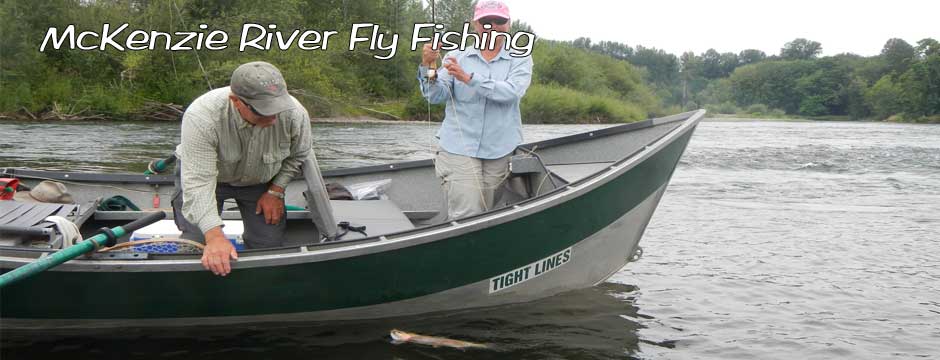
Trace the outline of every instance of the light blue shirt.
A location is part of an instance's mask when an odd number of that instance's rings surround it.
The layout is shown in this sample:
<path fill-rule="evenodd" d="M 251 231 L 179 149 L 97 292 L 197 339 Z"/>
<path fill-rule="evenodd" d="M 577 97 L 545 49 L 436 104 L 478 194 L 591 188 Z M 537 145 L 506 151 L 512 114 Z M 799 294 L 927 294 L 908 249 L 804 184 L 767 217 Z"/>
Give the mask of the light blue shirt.
<path fill-rule="evenodd" d="M 443 58 L 454 57 L 465 72 L 474 74 L 468 84 L 457 80 L 442 67 L 437 70 L 437 78 L 434 82 L 427 79 L 427 67 L 420 65 L 418 77 L 422 93 L 433 104 L 446 102 L 445 117 L 437 135 L 441 148 L 449 153 L 484 159 L 496 159 L 508 155 L 522 142 L 520 101 L 530 84 L 533 64 L 531 56 L 513 58 L 505 48 L 488 63 L 477 49 L 450 52 Z"/>

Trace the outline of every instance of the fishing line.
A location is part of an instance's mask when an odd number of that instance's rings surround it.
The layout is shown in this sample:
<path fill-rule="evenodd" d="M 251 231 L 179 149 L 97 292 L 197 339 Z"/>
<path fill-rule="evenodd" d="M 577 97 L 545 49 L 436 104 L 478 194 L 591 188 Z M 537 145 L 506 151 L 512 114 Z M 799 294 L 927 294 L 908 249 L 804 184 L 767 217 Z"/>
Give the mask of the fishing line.
<path fill-rule="evenodd" d="M 428 140 L 428 151 L 430 156 L 436 160 L 432 148 L 434 136 L 431 127 L 431 81 L 437 81 L 436 64 L 437 60 L 440 60 L 442 67 L 444 62 L 438 50 L 437 58 L 432 66 L 429 66 L 427 73 L 427 86 L 425 90 L 427 103 L 428 116 L 427 119 L 429 139 Z M 455 96 L 449 87 L 437 84 L 442 88 L 447 90 L 453 109 L 454 118 L 458 128 L 458 135 L 461 143 L 464 147 L 464 150 L 469 153 L 469 148 L 467 143 L 463 137 L 462 127 L 457 112 L 457 106 Z M 484 211 L 488 210 L 483 184 L 478 173 L 474 171 L 474 185 L 477 189 L 481 197 L 481 201 Z M 432 16 L 432 23 L 435 24 L 434 31 L 437 32 L 436 13 L 435 0 L 430 0 Z M 483 161 L 480 159 L 480 167 L 481 173 L 483 168 Z M 456 180 L 466 180 L 459 177 Z M 507 170 L 507 174 L 504 178 L 509 176 Z M 446 106 L 445 108 L 445 118 L 446 116 Z"/>
<path fill-rule="evenodd" d="M 497 188 L 505 179 L 509 177 L 510 173 L 507 168 L 506 173 L 495 185 L 491 186 L 484 184 L 480 177 L 480 172 L 473 172 L 473 179 L 474 185 L 479 192 L 484 211 L 488 211 L 489 207 L 486 202 L 486 198 L 484 193 L 484 189 L 488 190 Z M 447 91 L 453 107 L 453 116 L 458 128 L 458 136 L 465 151 L 469 152 L 469 146 L 463 136 L 462 128 L 457 109 L 457 103 L 454 93 L 449 86 L 444 86 L 439 84 L 439 87 Z M 431 85 L 429 79 L 427 91 L 427 95 L 428 104 L 430 104 L 430 89 Z M 472 165 L 473 159 L 463 161 L 463 165 Z M 466 180 L 470 178 L 456 177 L 455 180 Z M 483 171 L 483 161 L 481 158 L 480 163 L 480 170 Z M 429 120 L 430 118 L 430 105 L 429 107 Z M 430 119 L 428 123 L 430 126 Z"/>
<path fill-rule="evenodd" d="M 430 88 L 430 80 L 436 78 L 435 62 L 434 66 L 430 66 L 427 71 L 427 76 L 428 80 L 427 89 L 428 96 L 426 97 L 427 103 L 427 112 L 428 114 L 427 118 L 428 150 L 429 157 L 434 158 L 434 153 L 432 149 L 434 140 L 434 136 L 431 124 L 431 115 Z M 432 23 L 435 25 L 434 30 L 436 33 L 436 15 L 435 2 L 434 0 L 430 0 L 431 11 L 432 15 Z M 438 58 L 440 57 L 438 53 Z"/>

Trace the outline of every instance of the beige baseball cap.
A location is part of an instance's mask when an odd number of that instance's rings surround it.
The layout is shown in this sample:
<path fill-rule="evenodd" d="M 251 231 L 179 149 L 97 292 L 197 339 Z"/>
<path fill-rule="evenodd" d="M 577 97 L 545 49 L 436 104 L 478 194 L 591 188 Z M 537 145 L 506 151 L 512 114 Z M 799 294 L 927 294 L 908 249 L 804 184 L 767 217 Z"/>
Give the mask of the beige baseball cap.
<path fill-rule="evenodd" d="M 41 182 L 35 186 L 28 192 L 23 191 L 17 192 L 14 196 L 14 200 L 26 202 L 59 203 L 62 204 L 70 204 L 74 203 L 73 197 L 69 194 L 65 185 L 59 182 L 47 180 Z"/>
<path fill-rule="evenodd" d="M 233 72 L 230 85 L 232 92 L 251 106 L 260 114 L 268 116 L 296 108 L 296 104 L 288 93 L 285 81 L 280 71 L 270 63 L 258 61 L 241 65 Z"/>

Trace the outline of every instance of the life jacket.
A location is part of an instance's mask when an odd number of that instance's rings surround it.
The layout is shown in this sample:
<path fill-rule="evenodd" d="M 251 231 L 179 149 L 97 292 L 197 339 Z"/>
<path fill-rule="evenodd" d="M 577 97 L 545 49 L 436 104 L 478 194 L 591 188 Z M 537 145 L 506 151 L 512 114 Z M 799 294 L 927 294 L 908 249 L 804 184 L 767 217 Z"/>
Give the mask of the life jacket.
<path fill-rule="evenodd" d="M 13 199 L 19 185 L 19 180 L 14 178 L 0 178 L 0 200 L 9 200 Z"/>

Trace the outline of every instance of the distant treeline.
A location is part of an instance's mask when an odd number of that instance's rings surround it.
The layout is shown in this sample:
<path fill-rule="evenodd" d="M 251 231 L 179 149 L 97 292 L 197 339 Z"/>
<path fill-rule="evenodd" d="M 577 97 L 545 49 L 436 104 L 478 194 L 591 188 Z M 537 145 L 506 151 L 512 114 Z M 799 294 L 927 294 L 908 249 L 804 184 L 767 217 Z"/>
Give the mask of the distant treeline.
<path fill-rule="evenodd" d="M 347 51 L 348 32 L 335 37 L 328 51 L 279 50 L 238 52 L 234 45 L 220 51 L 122 51 L 38 50 L 47 29 L 75 24 L 78 30 L 101 31 L 102 23 L 131 24 L 134 28 L 166 32 L 197 31 L 200 24 L 236 35 L 245 23 L 276 24 L 278 29 L 349 30 L 351 23 L 371 22 L 410 39 L 413 24 L 432 21 L 431 9 L 418 0 L 46 0 L 40 1 L 0 1 L 0 117 L 33 118 L 53 112 L 52 118 L 157 118 L 147 113 L 170 108 L 154 104 L 186 105 L 208 89 L 227 85 L 232 70 L 243 62 L 266 60 L 280 67 L 290 87 L 314 117 L 361 116 L 402 119 L 427 119 L 428 107 L 416 88 L 418 54 L 410 51 L 408 41 L 400 41 L 395 58 L 377 61 L 369 51 Z M 768 56 L 757 49 L 736 53 L 685 53 L 678 57 L 657 49 L 611 42 L 594 43 L 585 37 L 568 43 L 539 38 L 535 46 L 533 83 L 521 104 L 525 122 L 565 123 L 630 121 L 702 107 L 724 113 L 746 113 L 764 116 L 838 116 L 863 119 L 938 120 L 940 108 L 940 47 L 934 39 L 924 39 L 913 46 L 897 38 L 889 41 L 881 55 L 867 58 L 849 54 L 820 58 L 821 44 L 800 38 L 785 45 L 780 54 Z M 451 30 L 459 30 L 471 16 L 473 0 L 436 0 L 435 20 Z M 515 19 L 512 30 L 538 31 Z M 443 115 L 440 104 L 430 111 L 436 121 Z"/>
<path fill-rule="evenodd" d="M 750 49 L 736 53 L 720 53 L 713 48 L 699 55 L 687 52 L 678 57 L 661 50 L 639 46 L 635 48 L 615 42 L 593 42 L 588 38 L 578 38 L 569 45 L 625 60 L 645 70 L 645 78 L 665 105 L 678 105 L 685 109 L 705 107 L 715 113 L 733 113 L 762 116 L 793 116 L 827 118 L 869 119 L 926 122 L 940 122 L 940 42 L 931 38 L 922 39 L 913 45 L 901 39 L 888 39 L 879 55 L 866 58 L 849 53 L 821 58 L 822 45 L 818 42 L 800 38 L 785 44 L 778 54 L 768 56 L 763 51 Z"/>
<path fill-rule="evenodd" d="M 3 1 L 0 5 L 0 114 L 10 118 L 154 118 L 144 113 L 164 108 L 153 104 L 187 104 L 209 89 L 227 85 L 233 69 L 244 62 L 266 60 L 281 68 L 289 86 L 315 117 L 358 116 L 406 119 L 427 119 L 429 109 L 418 91 L 417 72 L 419 54 L 408 49 L 409 41 L 400 41 L 396 56 L 389 60 L 377 60 L 369 50 L 347 51 L 350 24 L 369 21 L 409 39 L 415 23 L 431 22 L 431 10 L 419 0 L 386 0 L 364 1 L 338 0 L 285 0 L 271 1 L 237 0 L 48 0 L 40 1 Z M 643 78 L 642 71 L 625 61 L 568 45 L 537 40 L 533 55 L 535 63 L 533 82 L 522 104 L 523 118 L 528 122 L 607 122 L 634 121 L 666 112 Z M 78 31 L 102 31 L 102 24 L 132 24 L 132 28 L 166 32 L 199 31 L 198 24 L 208 24 L 208 30 L 222 30 L 235 36 L 245 23 L 276 24 L 278 29 L 340 30 L 341 34 L 332 38 L 329 51 L 278 50 L 237 52 L 237 45 L 218 51 L 117 51 L 110 48 L 104 51 L 56 50 L 37 51 L 48 28 L 75 24 Z M 436 0 L 435 19 L 449 30 L 459 30 L 472 14 L 472 0 Z M 523 22 L 513 21 L 514 30 L 532 30 Z M 438 120 L 442 115 L 442 106 L 432 107 L 432 116 Z M 39 116 L 50 111 L 62 116 Z"/>

